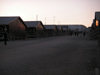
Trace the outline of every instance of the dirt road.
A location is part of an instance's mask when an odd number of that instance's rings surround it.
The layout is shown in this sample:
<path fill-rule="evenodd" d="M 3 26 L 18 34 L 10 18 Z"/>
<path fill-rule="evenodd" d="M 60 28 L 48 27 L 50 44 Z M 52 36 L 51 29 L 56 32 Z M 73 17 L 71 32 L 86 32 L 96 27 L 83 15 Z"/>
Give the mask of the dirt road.
<path fill-rule="evenodd" d="M 92 71 L 92 69 L 90 65 L 91 60 L 94 60 L 96 54 L 97 46 L 97 42 L 78 37 L 66 36 L 62 36 L 60 37 L 55 37 L 40 39 L 35 40 L 17 41 L 10 41 L 7 46 L 4 46 L 2 43 L 0 46 L 0 75 L 90 75 L 90 71 Z"/>

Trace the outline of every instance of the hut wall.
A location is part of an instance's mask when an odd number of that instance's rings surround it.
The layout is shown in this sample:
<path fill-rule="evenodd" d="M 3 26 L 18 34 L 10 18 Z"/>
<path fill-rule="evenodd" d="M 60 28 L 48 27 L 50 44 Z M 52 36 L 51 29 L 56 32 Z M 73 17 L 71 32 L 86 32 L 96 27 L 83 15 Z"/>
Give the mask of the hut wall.
<path fill-rule="evenodd" d="M 44 28 L 42 24 L 40 23 L 39 23 L 36 28 L 37 33 L 37 37 L 44 37 L 45 35 Z"/>
<path fill-rule="evenodd" d="M 23 23 L 18 19 L 15 20 L 9 24 L 9 35 L 10 39 L 21 39 L 25 38 L 26 33 L 25 32 L 25 27 Z"/>

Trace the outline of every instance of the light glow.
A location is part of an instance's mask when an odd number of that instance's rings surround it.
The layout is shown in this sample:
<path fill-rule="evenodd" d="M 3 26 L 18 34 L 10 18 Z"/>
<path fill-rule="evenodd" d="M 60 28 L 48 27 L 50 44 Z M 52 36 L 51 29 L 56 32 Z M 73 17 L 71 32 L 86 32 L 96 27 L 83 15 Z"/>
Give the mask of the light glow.
<path fill-rule="evenodd" d="M 97 19 L 96 21 L 96 25 L 98 28 L 99 24 L 99 21 Z"/>

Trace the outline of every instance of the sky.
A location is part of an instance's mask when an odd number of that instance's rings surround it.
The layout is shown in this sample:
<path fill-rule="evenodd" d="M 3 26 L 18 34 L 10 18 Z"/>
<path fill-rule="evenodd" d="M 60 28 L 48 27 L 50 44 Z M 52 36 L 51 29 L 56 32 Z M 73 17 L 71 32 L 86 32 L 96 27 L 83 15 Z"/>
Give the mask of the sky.
<path fill-rule="evenodd" d="M 19 16 L 25 21 L 29 21 L 40 20 L 44 23 L 42 24 L 82 24 L 88 27 L 91 26 L 92 23 L 94 18 L 95 14 L 96 11 L 100 11 L 100 0 L 0 0 L 0 16 Z"/>

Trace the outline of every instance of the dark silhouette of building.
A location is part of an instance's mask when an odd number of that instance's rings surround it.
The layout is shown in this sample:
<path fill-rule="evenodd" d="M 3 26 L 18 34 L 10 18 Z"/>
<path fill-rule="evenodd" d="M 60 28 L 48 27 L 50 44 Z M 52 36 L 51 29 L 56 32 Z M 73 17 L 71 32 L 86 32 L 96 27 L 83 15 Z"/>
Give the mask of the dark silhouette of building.
<path fill-rule="evenodd" d="M 92 24 L 92 28 L 94 29 L 98 27 L 100 27 L 100 12 L 95 12 L 95 17 Z"/>
<path fill-rule="evenodd" d="M 26 36 L 26 31 L 25 33 L 26 27 L 26 26 L 23 21 L 19 16 L 12 16 L 6 17 L 7 16 L 3 17 L 0 17 L 0 37 L 1 39 L 6 31 L 8 39 L 9 40 L 22 39 L 24 39 Z"/>
<path fill-rule="evenodd" d="M 25 25 L 26 23 L 27 29 L 27 35 L 29 38 L 40 37 L 44 36 L 44 29 L 45 29 L 41 21 L 24 21 Z"/>
<path fill-rule="evenodd" d="M 91 29 L 91 34 L 90 35 L 92 39 L 100 39 L 100 12 L 95 12 L 95 17 L 92 24 Z"/>
<path fill-rule="evenodd" d="M 57 35 L 63 35 L 63 29 L 62 25 L 56 25 L 57 27 Z"/>
<path fill-rule="evenodd" d="M 62 27 L 62 31 L 66 34 L 73 34 L 73 32 L 82 32 L 87 28 L 83 25 L 77 25 L 79 24 L 75 25 L 61 25 Z"/>
<path fill-rule="evenodd" d="M 57 34 L 57 26 L 55 25 L 44 25 L 46 34 L 48 35 L 46 36 L 53 36 Z"/>
<path fill-rule="evenodd" d="M 64 32 L 68 32 L 68 25 L 61 25 L 62 27 L 62 31 Z"/>
<path fill-rule="evenodd" d="M 71 30 L 77 37 L 79 34 L 83 34 L 81 33 L 85 34 L 86 27 L 84 25 L 80 25 L 76 24 L 78 25 L 68 25 L 68 29 Z"/>
<path fill-rule="evenodd" d="M 73 31 L 78 31 L 76 30 L 80 31 L 83 31 L 87 28 L 83 25 L 68 25 L 68 29 L 72 30 Z"/>

